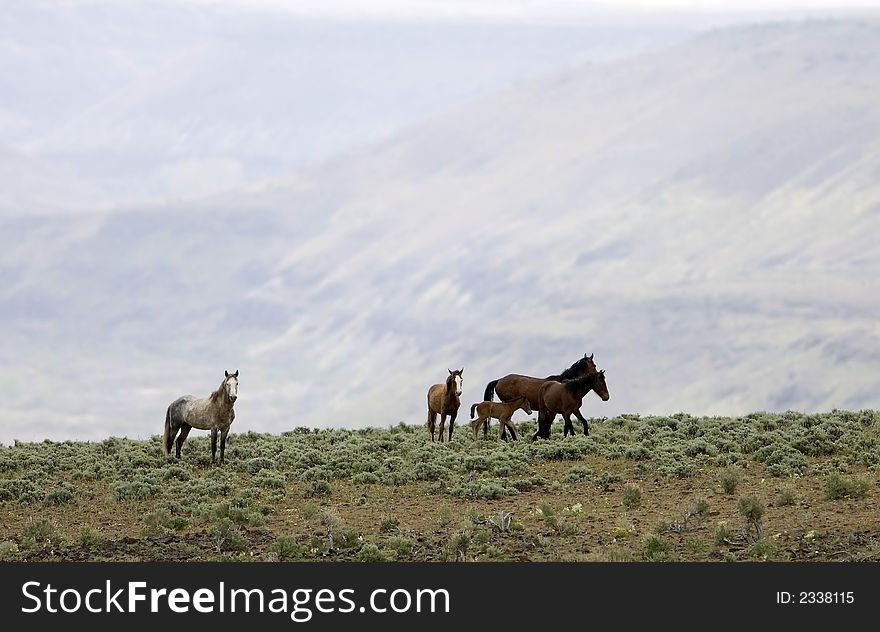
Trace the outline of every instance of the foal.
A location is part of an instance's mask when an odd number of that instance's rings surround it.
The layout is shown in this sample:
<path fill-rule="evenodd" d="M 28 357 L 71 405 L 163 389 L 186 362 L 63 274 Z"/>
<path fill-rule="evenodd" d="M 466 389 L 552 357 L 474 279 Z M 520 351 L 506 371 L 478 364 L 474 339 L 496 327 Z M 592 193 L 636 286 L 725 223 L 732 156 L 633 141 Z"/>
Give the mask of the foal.
<path fill-rule="evenodd" d="M 517 410 L 521 409 L 527 414 L 533 414 L 527 397 L 520 397 L 512 401 L 504 403 L 485 401 L 473 404 L 470 409 L 473 417 L 476 409 L 477 417 L 470 421 L 474 439 L 476 439 L 481 426 L 488 426 L 489 417 L 499 419 L 499 438 L 507 440 L 503 432 L 505 427 L 509 428 L 513 439 L 517 440 L 516 428 L 511 420 L 512 416 Z"/>

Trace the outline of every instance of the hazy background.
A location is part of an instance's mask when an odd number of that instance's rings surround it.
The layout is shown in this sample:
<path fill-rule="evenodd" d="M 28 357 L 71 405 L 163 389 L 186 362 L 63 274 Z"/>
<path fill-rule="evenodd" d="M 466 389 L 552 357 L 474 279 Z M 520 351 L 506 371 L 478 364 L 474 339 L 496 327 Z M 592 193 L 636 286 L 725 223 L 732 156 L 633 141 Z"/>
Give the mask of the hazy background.
<path fill-rule="evenodd" d="M 605 6 L 587 2 L 481 1 L 273 2 L 13 0 L 4 4 L 0 35 L 0 441 L 147 436 L 161 432 L 167 403 L 187 392 L 203 397 L 219 385 L 225 369 L 242 372 L 234 431 L 280 432 L 296 426 L 331 427 L 424 423 L 426 388 L 464 366 L 464 406 L 480 400 L 487 382 L 513 371 L 541 376 L 560 371 L 587 352 L 606 370 L 611 401 L 586 396 L 587 417 L 632 412 L 740 415 L 753 410 L 880 408 L 880 13 L 865 1 L 827 9 L 815 2 L 743 3 L 632 2 Z"/>

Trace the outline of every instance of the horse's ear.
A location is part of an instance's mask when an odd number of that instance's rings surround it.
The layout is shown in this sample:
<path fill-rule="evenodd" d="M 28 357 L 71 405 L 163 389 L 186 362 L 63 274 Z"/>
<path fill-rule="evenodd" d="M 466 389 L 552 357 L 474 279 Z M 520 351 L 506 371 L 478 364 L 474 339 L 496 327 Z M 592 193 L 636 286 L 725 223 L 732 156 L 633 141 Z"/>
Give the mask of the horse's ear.
<path fill-rule="evenodd" d="M 590 354 L 589 358 L 587 359 L 592 360 L 593 360 L 593 358 L 594 354 Z M 586 353 L 585 356 L 586 358 Z"/>
<path fill-rule="evenodd" d="M 449 374 L 452 375 L 453 375 L 453 371 L 450 369 L 448 369 Z"/>
<path fill-rule="evenodd" d="M 236 378 L 238 378 L 239 374 L 239 370 L 236 370 L 234 374 L 232 375 Z"/>
<path fill-rule="evenodd" d="M 460 375 L 462 375 L 464 370 L 464 368 L 462 367 L 459 372 Z"/>
<path fill-rule="evenodd" d="M 228 371 L 225 370 L 224 373 L 225 373 L 225 377 L 228 378 L 230 376 L 228 372 Z"/>
<path fill-rule="evenodd" d="M 603 376 L 603 378 L 605 374 L 605 370 L 603 369 L 599 371 L 599 374 Z"/>

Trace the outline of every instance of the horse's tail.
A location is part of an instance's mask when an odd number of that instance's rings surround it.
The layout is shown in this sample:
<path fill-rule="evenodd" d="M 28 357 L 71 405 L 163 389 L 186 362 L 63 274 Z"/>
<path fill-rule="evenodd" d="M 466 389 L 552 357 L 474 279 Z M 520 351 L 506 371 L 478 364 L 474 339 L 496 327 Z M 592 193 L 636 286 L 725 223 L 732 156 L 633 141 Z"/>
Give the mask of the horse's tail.
<path fill-rule="evenodd" d="M 484 401 L 494 401 L 494 390 L 496 385 L 499 380 L 495 380 L 490 382 L 489 382 L 486 388 L 484 395 Z"/>
<path fill-rule="evenodd" d="M 475 410 L 478 405 L 478 403 L 473 403 L 470 409 L 470 417 L 473 418 L 474 418 L 475 412 Z"/>
<path fill-rule="evenodd" d="M 163 452 L 166 457 L 169 455 L 169 441 L 171 429 L 171 421 L 170 417 L 171 407 L 170 404 L 166 412 L 166 416 L 164 432 L 162 442 L 162 446 Z"/>

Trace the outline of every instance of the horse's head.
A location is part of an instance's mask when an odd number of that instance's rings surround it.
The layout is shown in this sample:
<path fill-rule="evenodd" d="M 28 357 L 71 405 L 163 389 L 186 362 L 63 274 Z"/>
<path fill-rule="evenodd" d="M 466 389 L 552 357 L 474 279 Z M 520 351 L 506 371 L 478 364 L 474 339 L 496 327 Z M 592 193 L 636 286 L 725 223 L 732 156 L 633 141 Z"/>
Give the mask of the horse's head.
<path fill-rule="evenodd" d="M 447 386 L 454 389 L 454 391 L 457 396 L 461 396 L 463 380 L 462 376 L 463 372 L 463 368 L 455 371 L 448 369 L 449 375 L 447 379 Z"/>
<path fill-rule="evenodd" d="M 600 398 L 604 401 L 608 401 L 610 397 L 605 379 L 605 372 L 604 369 L 597 373 L 594 383 L 595 385 L 593 389 Z"/>
<path fill-rule="evenodd" d="M 530 405 L 529 399 L 526 397 L 522 397 L 520 407 L 525 413 L 531 415 L 533 412 Z"/>
<path fill-rule="evenodd" d="M 593 359 L 594 354 L 586 355 L 574 363 L 571 368 L 576 370 L 579 374 L 584 375 L 597 372 L 597 368 Z"/>
<path fill-rule="evenodd" d="M 239 371 L 237 370 L 231 374 L 227 371 L 225 371 L 225 377 L 223 385 L 227 396 L 230 402 L 234 403 L 237 398 L 238 386 L 239 380 L 238 382 Z"/>

